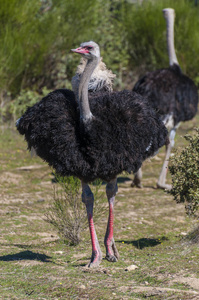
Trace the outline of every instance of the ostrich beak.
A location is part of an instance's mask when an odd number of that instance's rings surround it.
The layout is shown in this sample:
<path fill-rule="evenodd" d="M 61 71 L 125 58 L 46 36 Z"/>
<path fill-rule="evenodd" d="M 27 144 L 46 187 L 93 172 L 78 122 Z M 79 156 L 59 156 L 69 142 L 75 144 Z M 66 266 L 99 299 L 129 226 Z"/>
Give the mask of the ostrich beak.
<path fill-rule="evenodd" d="M 84 48 L 80 47 L 79 48 L 73 49 L 71 49 L 72 52 L 81 54 L 88 53 L 90 52 Z"/>

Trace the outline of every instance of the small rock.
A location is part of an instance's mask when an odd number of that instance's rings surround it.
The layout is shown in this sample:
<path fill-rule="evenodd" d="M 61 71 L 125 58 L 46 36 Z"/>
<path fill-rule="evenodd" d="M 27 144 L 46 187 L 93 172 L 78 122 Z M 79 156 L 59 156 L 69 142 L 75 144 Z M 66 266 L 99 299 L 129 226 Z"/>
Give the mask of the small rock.
<path fill-rule="evenodd" d="M 43 198 L 39 199 L 36 201 L 39 203 L 45 202 L 45 199 L 41 199 Z"/>
<path fill-rule="evenodd" d="M 86 286 L 84 285 L 80 285 L 80 287 L 78 288 L 82 289 L 86 289 Z"/>
<path fill-rule="evenodd" d="M 59 255 L 63 254 L 63 251 L 54 251 L 55 254 L 61 254 Z"/>
<path fill-rule="evenodd" d="M 130 271 L 134 270 L 138 268 L 139 267 L 135 265 L 131 265 L 129 266 L 124 270 L 126 271 Z"/>
<path fill-rule="evenodd" d="M 146 281 L 144 282 L 146 286 L 147 285 L 150 284 Z"/>
<path fill-rule="evenodd" d="M 181 232 L 181 235 L 186 236 L 188 234 L 185 232 Z"/>

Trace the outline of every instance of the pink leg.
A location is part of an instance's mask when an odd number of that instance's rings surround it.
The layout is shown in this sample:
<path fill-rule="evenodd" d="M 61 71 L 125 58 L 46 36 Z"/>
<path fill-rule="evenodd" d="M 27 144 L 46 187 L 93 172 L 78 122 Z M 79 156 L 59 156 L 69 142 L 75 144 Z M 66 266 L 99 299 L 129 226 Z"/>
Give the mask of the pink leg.
<path fill-rule="evenodd" d="M 166 146 L 166 153 L 164 162 L 162 168 L 157 184 L 157 188 L 171 190 L 172 186 L 168 184 L 166 184 L 166 177 L 168 170 L 169 159 L 170 157 L 172 147 L 170 143 L 169 145 Z"/>
<path fill-rule="evenodd" d="M 117 192 L 117 179 L 114 179 L 107 184 L 106 188 L 106 192 L 109 203 L 109 215 L 106 233 L 105 237 L 104 242 L 106 249 L 106 259 L 111 262 L 116 262 L 119 258 L 119 254 L 116 247 L 113 236 L 113 230 L 114 214 L 113 209 L 114 211 L 114 204 L 115 196 Z"/>
<path fill-rule="evenodd" d="M 93 194 L 90 188 L 87 184 L 82 181 L 82 201 L 85 203 L 87 212 L 89 226 L 91 238 L 92 250 L 92 254 L 90 264 L 89 262 L 88 267 L 95 267 L 99 265 L 102 259 L 102 255 L 97 237 L 94 226 L 93 217 L 93 209 L 94 199 Z"/>
<path fill-rule="evenodd" d="M 171 190 L 172 186 L 168 184 L 166 184 L 166 177 L 168 170 L 169 159 L 171 154 L 172 149 L 174 146 L 175 141 L 174 141 L 177 128 L 178 128 L 179 124 L 177 124 L 170 132 L 169 136 L 170 144 L 166 146 L 166 154 L 165 158 L 160 175 L 157 183 L 157 187 L 163 189 Z"/>

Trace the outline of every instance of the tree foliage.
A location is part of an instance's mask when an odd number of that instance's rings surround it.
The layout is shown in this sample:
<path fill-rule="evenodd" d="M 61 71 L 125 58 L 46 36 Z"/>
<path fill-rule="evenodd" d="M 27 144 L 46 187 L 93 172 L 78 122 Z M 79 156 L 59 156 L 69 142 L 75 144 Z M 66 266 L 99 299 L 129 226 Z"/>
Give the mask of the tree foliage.
<path fill-rule="evenodd" d="M 171 159 L 171 165 L 169 169 L 172 176 L 172 184 L 173 188 L 170 192 L 174 197 L 174 198 L 178 203 L 182 202 L 185 203 L 186 212 L 188 215 L 192 215 L 196 217 L 199 217 L 199 167 L 199 128 L 197 128 L 194 136 L 190 135 L 186 135 L 185 138 L 189 143 L 189 145 L 179 153 Z"/>
<path fill-rule="evenodd" d="M 0 73 L 1 75 L 0 88 L 5 90 L 8 89 L 14 94 L 18 93 L 26 84 L 27 76 L 32 78 L 31 84 L 36 77 L 46 76 L 43 73 L 44 65 L 48 60 L 51 54 L 61 50 L 69 51 L 74 41 L 74 36 L 81 37 L 86 39 L 87 28 L 95 22 L 95 17 L 91 12 L 95 5 L 95 1 L 87 0 L 86 2 L 77 0 L 72 1 L 54 0 L 47 11 L 42 6 L 43 1 L 37 0 L 12 0 L 6 1 L 0 0 L 0 41 L 1 45 L 0 50 Z M 78 27 L 78 22 L 80 23 Z"/>
<path fill-rule="evenodd" d="M 6 1 L 0 0 L 0 107 L 0 115 L 9 101 L 15 99 L 22 90 L 33 90 L 41 93 L 44 86 L 51 90 L 62 87 L 71 88 L 71 80 L 79 60 L 79 56 L 70 53 L 70 49 L 76 47 L 83 41 L 93 40 L 100 44 L 102 59 L 117 76 L 115 83 L 115 89 L 132 88 L 138 76 L 156 68 L 168 66 L 168 59 L 166 43 L 166 24 L 161 10 L 166 7 L 173 7 L 176 11 L 175 34 L 175 41 L 177 56 L 183 71 L 199 84 L 199 73 L 198 69 L 199 61 L 199 40 L 198 36 L 199 20 L 198 16 L 199 7 L 194 5 L 193 1 L 185 0 L 174 1 L 170 0 L 146 0 L 142 1 L 112 0 L 75 0 L 71 1 L 65 0 L 12 0 Z"/>

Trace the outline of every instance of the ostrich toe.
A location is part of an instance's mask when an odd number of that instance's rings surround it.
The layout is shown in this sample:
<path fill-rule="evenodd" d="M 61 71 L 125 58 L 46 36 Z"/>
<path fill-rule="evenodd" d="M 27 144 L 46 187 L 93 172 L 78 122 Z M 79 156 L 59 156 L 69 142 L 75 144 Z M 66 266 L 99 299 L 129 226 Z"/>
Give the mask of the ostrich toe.
<path fill-rule="evenodd" d="M 97 267 L 98 267 L 101 262 L 102 258 L 102 254 L 100 249 L 96 250 L 98 251 L 93 251 L 92 254 L 91 260 L 86 266 L 90 268 Z"/>
<path fill-rule="evenodd" d="M 106 243 L 106 255 L 105 259 L 109 261 L 110 262 L 117 262 L 119 258 L 119 254 L 115 244 L 114 239 L 112 239 L 112 240 Z"/>
<path fill-rule="evenodd" d="M 162 189 L 171 190 L 172 189 L 172 185 L 168 184 L 165 184 L 157 183 L 157 188 Z"/>

